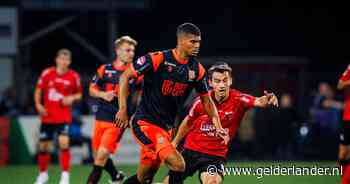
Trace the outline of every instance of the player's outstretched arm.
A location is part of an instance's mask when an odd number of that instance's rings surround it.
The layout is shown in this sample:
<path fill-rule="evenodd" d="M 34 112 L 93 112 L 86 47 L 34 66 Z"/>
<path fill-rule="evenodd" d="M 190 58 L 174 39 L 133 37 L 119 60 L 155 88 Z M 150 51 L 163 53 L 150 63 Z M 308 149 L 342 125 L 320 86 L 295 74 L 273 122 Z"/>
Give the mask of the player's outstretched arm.
<path fill-rule="evenodd" d="M 346 81 L 340 80 L 339 81 L 337 85 L 337 89 L 339 90 L 343 90 L 346 86 L 350 86 L 350 79 L 348 80 L 344 80 Z"/>
<path fill-rule="evenodd" d="M 228 144 L 229 140 L 228 132 L 225 131 L 222 126 L 221 123 L 218 113 L 217 109 L 213 101 L 210 96 L 206 95 L 203 95 L 200 97 L 205 111 L 212 120 L 213 123 L 216 129 L 216 133 L 222 138 L 224 139 L 224 143 L 227 144 Z"/>
<path fill-rule="evenodd" d="M 278 99 L 275 95 L 274 93 L 270 93 L 266 91 L 264 91 L 264 96 L 258 97 L 255 99 L 254 104 L 255 107 L 260 107 L 265 108 L 263 107 L 273 106 L 278 107 L 279 105 Z"/>
<path fill-rule="evenodd" d="M 130 68 L 127 68 L 120 77 L 119 80 L 119 93 L 118 98 L 119 110 L 116 115 L 116 125 L 121 128 L 126 128 L 128 125 L 127 105 L 127 99 L 129 88 L 128 82 L 130 78 L 134 76 Z"/>
<path fill-rule="evenodd" d="M 187 115 L 183 121 L 182 121 L 178 130 L 175 137 L 172 142 L 172 143 L 176 148 L 179 143 L 185 136 L 193 125 L 193 120 L 192 122 L 188 116 Z"/>

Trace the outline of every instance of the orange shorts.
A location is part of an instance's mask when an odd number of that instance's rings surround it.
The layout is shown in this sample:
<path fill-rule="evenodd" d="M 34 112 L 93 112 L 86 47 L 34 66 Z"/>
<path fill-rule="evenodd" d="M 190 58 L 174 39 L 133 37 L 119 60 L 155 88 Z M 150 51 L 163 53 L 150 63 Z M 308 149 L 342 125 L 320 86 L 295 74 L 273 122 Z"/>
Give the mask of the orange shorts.
<path fill-rule="evenodd" d="M 101 147 L 102 147 L 106 149 L 111 153 L 115 152 L 118 146 L 120 140 L 123 134 L 125 129 L 123 129 L 116 127 L 113 123 L 99 120 L 96 120 L 93 132 L 92 143 L 93 150 L 96 151 Z"/>
<path fill-rule="evenodd" d="M 150 165 L 154 167 L 158 167 L 165 159 L 169 154 L 176 152 L 176 148 L 171 144 L 171 131 L 167 131 L 153 124 L 147 122 L 143 120 L 134 120 L 132 127 L 132 133 L 136 139 L 136 140 L 141 146 L 141 151 L 140 160 L 141 164 L 146 165 Z"/>

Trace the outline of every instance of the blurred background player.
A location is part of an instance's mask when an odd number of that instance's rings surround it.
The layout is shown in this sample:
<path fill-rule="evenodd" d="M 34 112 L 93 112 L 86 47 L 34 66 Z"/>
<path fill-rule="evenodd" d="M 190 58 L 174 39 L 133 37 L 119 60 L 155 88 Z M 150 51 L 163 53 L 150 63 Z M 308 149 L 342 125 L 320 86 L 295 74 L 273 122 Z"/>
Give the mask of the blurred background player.
<path fill-rule="evenodd" d="M 343 115 L 343 119 L 341 131 L 340 135 L 339 156 L 339 163 L 341 167 L 342 165 L 343 171 L 342 180 L 342 184 L 349 184 L 350 182 L 350 171 L 348 167 L 349 167 L 350 152 L 350 120 L 350 87 L 349 89 L 350 83 L 350 65 L 349 65 L 345 72 L 342 75 L 338 83 L 337 88 L 340 90 L 344 90 L 344 95 L 345 103 Z"/>
<path fill-rule="evenodd" d="M 82 99 L 82 87 L 80 81 L 80 77 L 78 73 L 68 67 L 71 65 L 71 52 L 67 49 L 60 49 L 57 53 L 55 60 L 56 66 L 45 69 L 42 73 L 37 83 L 34 96 L 35 106 L 41 117 L 40 138 L 39 146 L 38 163 L 40 172 L 35 184 L 42 184 L 48 182 L 48 175 L 47 171 L 50 160 L 50 156 L 49 149 L 54 137 L 58 135 L 58 143 L 60 151 L 60 158 L 59 158 L 62 171 L 60 180 L 60 184 L 69 184 L 69 175 L 70 159 L 69 144 L 68 127 L 72 120 L 71 107 L 73 103 Z"/>
<path fill-rule="evenodd" d="M 172 143 L 176 147 L 186 135 L 184 146 L 182 153 L 186 163 L 186 170 L 182 173 L 170 171 L 169 176 L 181 178 L 181 184 L 188 176 L 192 176 L 195 172 L 199 171 L 199 178 L 201 183 L 206 184 L 217 184 L 223 182 L 223 176 L 222 165 L 226 163 L 229 145 L 223 143 L 221 139 L 215 136 L 216 132 L 215 128 L 213 124 L 206 114 L 200 99 L 197 99 L 194 103 L 187 117 L 183 120 L 175 137 Z M 271 105 L 278 106 L 278 101 L 276 96 L 272 93 L 267 93 L 265 90 L 265 95 L 260 97 L 254 97 L 250 95 L 241 93 L 240 91 L 230 88 L 232 84 L 232 70 L 228 64 L 219 62 L 213 65 L 209 70 L 209 83 L 213 90 L 210 94 L 215 103 L 218 110 L 220 118 L 223 128 L 225 128 L 229 135 L 231 140 L 235 138 L 237 130 L 246 111 L 253 107 L 267 107 Z M 211 174 L 207 172 L 209 166 L 216 166 L 218 170 L 217 174 Z M 167 176 L 164 183 L 167 183 L 168 178 Z"/>
<path fill-rule="evenodd" d="M 115 47 L 116 59 L 110 64 L 106 64 L 99 67 L 96 74 L 93 79 L 89 89 L 90 95 L 98 99 L 98 108 L 96 114 L 95 126 L 93 132 L 93 141 L 92 143 L 95 157 L 94 158 L 94 166 L 88 178 L 88 184 L 93 184 L 98 183 L 102 173 L 102 169 L 105 169 L 110 175 L 112 179 L 111 183 L 118 183 L 122 181 L 125 176 L 122 172 L 116 170 L 112 160 L 109 156 L 114 153 L 122 136 L 125 129 L 123 128 L 116 127 L 114 123 L 115 118 L 118 108 L 119 76 L 128 68 L 134 57 L 135 49 L 137 42 L 129 36 L 123 36 L 115 41 Z M 131 116 L 134 111 L 140 92 L 142 77 L 135 80 L 133 79 L 129 81 L 130 94 L 128 101 L 129 105 L 128 116 Z"/>
<path fill-rule="evenodd" d="M 184 23 L 177 28 L 177 44 L 176 48 L 160 52 L 151 53 L 141 57 L 135 62 L 123 74 L 120 79 L 119 109 L 116 119 L 118 127 L 124 127 L 128 126 L 127 102 L 128 84 L 129 79 L 144 75 L 144 83 L 141 100 L 134 117 L 131 123 L 132 131 L 141 147 L 141 162 L 138 167 L 137 174 L 127 179 L 124 183 L 152 183 L 153 178 L 159 167 L 162 161 L 174 172 L 180 172 L 184 171 L 185 167 L 184 159 L 181 155 L 171 143 L 171 132 L 174 127 L 175 117 L 192 90 L 195 89 L 200 95 L 204 108 L 213 122 L 219 134 L 224 140 L 228 141 L 228 137 L 221 125 L 215 105 L 208 92 L 209 91 L 206 79 L 206 73 L 204 67 L 194 58 L 199 52 L 201 37 L 200 29 L 192 23 Z M 169 178 L 170 183 L 175 183 L 177 178 Z"/>

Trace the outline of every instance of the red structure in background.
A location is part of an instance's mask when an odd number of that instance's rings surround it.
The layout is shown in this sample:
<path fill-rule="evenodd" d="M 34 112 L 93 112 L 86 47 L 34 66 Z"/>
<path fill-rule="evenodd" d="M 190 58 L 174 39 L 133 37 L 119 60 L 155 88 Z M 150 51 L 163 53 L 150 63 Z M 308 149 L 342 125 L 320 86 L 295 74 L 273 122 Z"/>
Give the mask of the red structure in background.
<path fill-rule="evenodd" d="M 10 122 L 9 118 L 1 117 L 0 118 L 0 166 L 6 165 L 8 163 L 9 159 L 9 138 Z"/>

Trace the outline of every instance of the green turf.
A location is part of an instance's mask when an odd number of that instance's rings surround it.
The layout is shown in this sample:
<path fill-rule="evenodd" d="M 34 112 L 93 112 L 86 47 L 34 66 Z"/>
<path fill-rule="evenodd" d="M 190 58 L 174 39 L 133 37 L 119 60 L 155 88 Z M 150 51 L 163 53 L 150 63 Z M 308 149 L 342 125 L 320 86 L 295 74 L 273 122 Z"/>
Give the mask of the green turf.
<path fill-rule="evenodd" d="M 240 184 L 279 184 L 333 184 L 340 183 L 340 176 L 265 176 L 259 180 L 256 176 L 225 176 L 224 183 L 233 184 L 235 183 Z M 29 165 L 31 166 L 12 166 L 0 167 L 0 184 L 29 184 L 33 183 L 37 174 L 37 170 L 36 166 Z M 241 162 L 237 163 L 230 163 L 229 166 L 246 167 L 263 167 L 273 165 L 290 166 L 294 165 L 298 167 L 304 166 L 309 167 L 316 165 L 320 167 L 335 167 L 335 162 L 292 162 L 288 163 L 254 162 Z M 73 166 L 71 170 L 71 184 L 82 184 L 86 183 L 86 179 L 91 169 L 89 166 Z M 57 184 L 59 179 L 60 171 L 58 166 L 51 166 L 49 170 L 49 175 L 50 177 L 49 184 Z M 136 169 L 136 166 L 124 166 L 119 167 L 129 175 L 134 173 Z M 160 182 L 167 170 L 163 167 L 158 173 L 154 181 L 155 182 Z M 185 183 L 199 183 L 197 174 L 191 178 L 187 179 Z M 100 183 L 103 184 L 107 184 L 109 177 L 105 172 Z"/>

